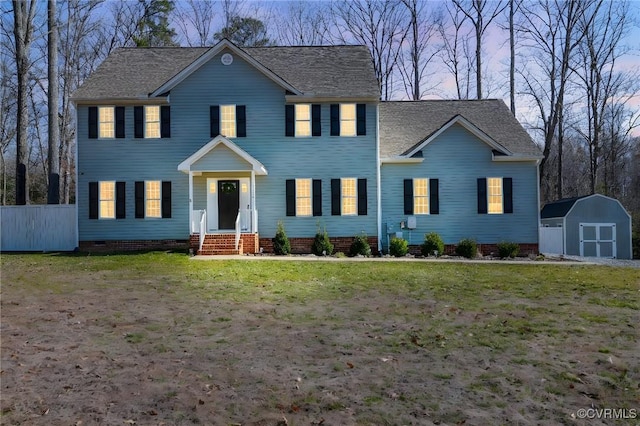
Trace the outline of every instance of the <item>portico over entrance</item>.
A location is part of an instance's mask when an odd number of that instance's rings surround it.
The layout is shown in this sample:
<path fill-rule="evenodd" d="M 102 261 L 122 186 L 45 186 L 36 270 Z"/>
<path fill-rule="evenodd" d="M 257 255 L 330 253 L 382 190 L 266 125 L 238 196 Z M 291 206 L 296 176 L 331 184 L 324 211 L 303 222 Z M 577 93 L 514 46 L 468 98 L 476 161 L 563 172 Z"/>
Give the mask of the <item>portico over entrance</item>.
<path fill-rule="evenodd" d="M 260 162 L 227 138 L 223 136 L 217 136 L 178 165 L 178 170 L 189 175 L 189 205 L 191 234 L 258 233 L 255 175 L 267 175 L 267 170 Z"/>

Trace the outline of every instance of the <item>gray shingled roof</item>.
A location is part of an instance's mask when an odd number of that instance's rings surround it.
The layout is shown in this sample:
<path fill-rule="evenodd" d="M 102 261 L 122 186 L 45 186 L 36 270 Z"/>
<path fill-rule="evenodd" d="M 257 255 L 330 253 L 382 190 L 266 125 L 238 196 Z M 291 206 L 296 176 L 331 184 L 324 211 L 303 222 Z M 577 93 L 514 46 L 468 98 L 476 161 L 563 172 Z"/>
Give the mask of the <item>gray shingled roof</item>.
<path fill-rule="evenodd" d="M 521 125 L 515 118 L 502 100 L 488 99 L 490 100 L 436 100 L 385 102 L 380 102 L 380 142 L 381 158 L 385 158 L 405 155 L 459 114 L 485 133 L 495 141 L 516 155 L 535 156 L 541 156 L 541 151 Z"/>
<path fill-rule="evenodd" d="M 564 217 L 569 211 L 577 201 L 588 196 L 589 195 L 585 196 L 571 198 L 567 198 L 548 203 L 544 206 L 541 212 L 541 219 L 550 218 Z"/>
<path fill-rule="evenodd" d="M 379 89 L 368 49 L 364 46 L 308 46 L 306 47 L 280 47 L 248 48 L 242 49 L 267 68 L 294 87 L 304 93 L 324 97 L 352 97 L 379 98 Z M 145 97 L 165 83 L 207 51 L 210 48 L 122 48 L 114 51 L 85 82 L 74 94 L 74 99 L 135 99 Z"/>

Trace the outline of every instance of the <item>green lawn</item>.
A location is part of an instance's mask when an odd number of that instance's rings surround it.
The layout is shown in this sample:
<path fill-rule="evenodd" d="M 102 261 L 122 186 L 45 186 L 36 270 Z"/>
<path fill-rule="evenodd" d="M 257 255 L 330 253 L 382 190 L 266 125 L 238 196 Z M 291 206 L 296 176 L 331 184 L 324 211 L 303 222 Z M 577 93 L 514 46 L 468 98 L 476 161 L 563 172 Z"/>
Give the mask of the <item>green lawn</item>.
<path fill-rule="evenodd" d="M 2 424 L 67 424 L 83 422 L 154 424 L 276 424 L 285 420 L 290 424 L 504 424 L 573 423 L 571 415 L 581 408 L 640 409 L 640 269 L 589 266 L 493 264 L 428 262 L 396 262 L 210 261 L 195 261 L 182 254 L 158 253 L 101 256 L 41 254 L 33 255 L 2 255 Z M 89 359 L 100 379 L 87 376 Z M 134 376 L 137 392 L 129 391 Z"/>

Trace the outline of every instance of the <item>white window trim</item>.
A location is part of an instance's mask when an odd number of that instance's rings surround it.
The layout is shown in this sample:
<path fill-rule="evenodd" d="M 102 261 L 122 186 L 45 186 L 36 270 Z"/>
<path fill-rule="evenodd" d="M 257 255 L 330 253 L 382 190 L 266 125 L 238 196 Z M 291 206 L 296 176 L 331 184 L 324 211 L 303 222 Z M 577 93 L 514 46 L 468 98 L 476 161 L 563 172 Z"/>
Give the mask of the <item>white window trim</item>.
<path fill-rule="evenodd" d="M 414 215 L 430 215 L 430 187 L 429 189 L 430 183 L 430 178 L 413 178 L 413 207 Z M 424 180 L 426 185 L 426 195 L 417 195 L 416 184 L 417 180 Z M 426 212 L 417 212 L 417 205 L 416 200 L 420 198 L 426 198 Z"/>
<path fill-rule="evenodd" d="M 111 105 L 104 106 L 98 106 L 98 139 L 103 139 L 108 140 L 115 139 L 116 129 L 116 125 L 115 106 Z M 103 122 L 101 119 L 101 113 L 100 115 L 101 110 L 105 110 L 107 109 L 111 109 L 113 118 L 113 123 L 112 121 L 113 129 L 113 136 L 104 136 L 102 133 L 102 126 Z M 104 122 L 105 124 L 108 122 Z"/>
<path fill-rule="evenodd" d="M 144 124 L 143 131 L 145 139 L 157 139 L 161 138 L 161 107 L 157 105 L 145 105 L 144 108 Z M 157 122 L 158 126 L 158 136 L 149 136 L 147 130 L 147 125 L 152 122 L 148 120 L 148 112 L 147 112 L 149 108 L 157 108 L 158 112 L 158 118 Z"/>
<path fill-rule="evenodd" d="M 162 219 L 162 181 L 158 180 L 153 180 L 151 181 L 145 181 L 144 194 L 144 204 L 145 202 L 144 208 L 145 218 L 152 219 Z M 158 187 L 159 195 L 157 199 L 148 197 L 148 191 L 147 184 L 152 182 L 158 182 Z M 157 200 L 159 204 L 159 212 L 158 216 L 150 216 L 148 212 L 148 206 L 147 202 L 153 200 Z"/>
<path fill-rule="evenodd" d="M 341 198 L 341 216 L 358 216 L 358 178 L 346 177 L 348 178 L 341 178 L 340 194 Z M 354 183 L 354 196 L 345 196 L 344 191 L 344 182 L 351 179 Z M 351 213 L 345 213 L 345 198 L 354 198 L 354 211 Z"/>
<path fill-rule="evenodd" d="M 345 137 L 353 137 L 357 136 L 357 104 L 353 103 L 345 103 L 343 104 L 339 104 L 340 122 L 340 136 Z M 343 107 L 347 106 L 353 106 L 353 119 L 347 120 L 343 118 Z M 353 134 L 347 134 L 343 133 L 343 122 L 347 121 L 353 121 Z"/>
<path fill-rule="evenodd" d="M 493 214 L 495 215 L 500 214 L 504 214 L 504 194 L 503 177 L 487 177 L 486 180 L 487 189 L 486 187 L 487 197 L 487 214 Z M 500 192 L 499 197 L 500 195 L 499 211 L 492 211 L 491 208 L 492 205 L 491 200 L 491 196 L 490 190 L 491 186 L 490 184 L 491 180 L 497 180 L 499 183 Z"/>
<path fill-rule="evenodd" d="M 220 134 L 227 138 L 237 138 L 237 116 L 236 114 L 237 110 L 237 106 L 234 104 L 220 104 L 219 107 L 219 116 Z M 223 109 L 229 107 L 233 112 L 233 135 L 228 135 L 224 134 L 223 115 Z"/>
<path fill-rule="evenodd" d="M 98 220 L 114 220 L 116 217 L 116 181 L 98 181 Z M 113 198 L 102 198 L 103 195 L 102 190 L 102 184 L 112 184 L 113 188 Z M 103 216 L 102 204 L 103 200 L 105 202 L 109 202 L 113 203 L 113 216 Z"/>
<path fill-rule="evenodd" d="M 295 184 L 296 188 L 295 189 L 296 217 L 311 217 L 313 214 L 313 183 L 312 179 L 308 178 L 302 178 L 300 179 L 295 179 Z M 299 187 L 299 182 L 302 181 L 308 182 L 309 186 L 309 196 L 300 197 L 298 191 Z M 300 206 L 299 199 L 309 199 L 309 209 L 308 214 L 300 214 L 299 211 Z"/>
<path fill-rule="evenodd" d="M 312 104 L 308 104 L 294 104 L 294 134 L 296 138 L 308 138 L 312 137 L 313 130 L 312 128 L 313 124 L 312 111 Z M 298 119 L 298 106 L 307 106 L 309 111 L 308 119 L 302 120 Z M 309 128 L 309 133 L 306 135 L 299 135 L 298 124 L 303 122 L 308 122 Z"/>

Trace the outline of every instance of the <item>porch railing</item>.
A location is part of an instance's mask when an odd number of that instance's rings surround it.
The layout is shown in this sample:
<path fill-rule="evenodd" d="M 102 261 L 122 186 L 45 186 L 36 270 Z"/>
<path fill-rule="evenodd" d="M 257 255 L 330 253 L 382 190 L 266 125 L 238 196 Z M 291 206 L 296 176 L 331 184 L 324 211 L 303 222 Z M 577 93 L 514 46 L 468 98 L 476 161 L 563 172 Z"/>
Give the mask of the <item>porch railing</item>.
<path fill-rule="evenodd" d="M 202 209 L 204 210 L 200 210 L 201 215 L 200 219 L 199 236 L 199 249 L 201 252 L 204 243 L 206 232 L 206 217 L 207 215 L 206 210 Z"/>

